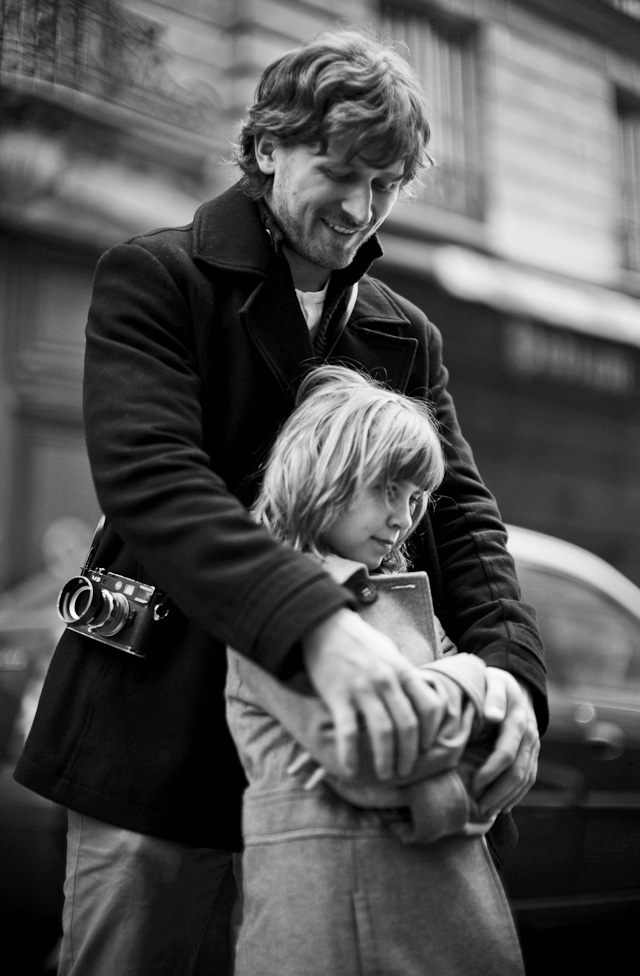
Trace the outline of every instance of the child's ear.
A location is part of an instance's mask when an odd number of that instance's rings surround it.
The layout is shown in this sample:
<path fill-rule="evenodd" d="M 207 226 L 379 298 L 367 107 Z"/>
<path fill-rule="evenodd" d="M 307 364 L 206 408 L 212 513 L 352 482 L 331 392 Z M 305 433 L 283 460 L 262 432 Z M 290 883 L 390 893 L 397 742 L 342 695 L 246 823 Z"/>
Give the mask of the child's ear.
<path fill-rule="evenodd" d="M 279 146 L 279 142 L 273 134 L 267 131 L 262 131 L 254 137 L 254 148 L 256 160 L 262 173 L 266 175 L 272 175 L 275 173 L 276 163 L 274 152 Z"/>

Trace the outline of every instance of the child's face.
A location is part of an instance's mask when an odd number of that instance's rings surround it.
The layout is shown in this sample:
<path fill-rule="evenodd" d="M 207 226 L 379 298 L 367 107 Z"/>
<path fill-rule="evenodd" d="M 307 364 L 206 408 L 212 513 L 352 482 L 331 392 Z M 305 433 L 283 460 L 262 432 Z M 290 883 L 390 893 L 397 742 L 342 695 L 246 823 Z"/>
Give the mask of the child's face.
<path fill-rule="evenodd" d="M 327 531 L 325 540 L 330 549 L 346 558 L 363 563 L 372 571 L 379 568 L 383 559 L 411 528 L 414 516 L 423 499 L 424 491 L 414 482 L 403 481 L 392 484 L 390 489 L 383 485 L 373 485 L 364 489 Z"/>

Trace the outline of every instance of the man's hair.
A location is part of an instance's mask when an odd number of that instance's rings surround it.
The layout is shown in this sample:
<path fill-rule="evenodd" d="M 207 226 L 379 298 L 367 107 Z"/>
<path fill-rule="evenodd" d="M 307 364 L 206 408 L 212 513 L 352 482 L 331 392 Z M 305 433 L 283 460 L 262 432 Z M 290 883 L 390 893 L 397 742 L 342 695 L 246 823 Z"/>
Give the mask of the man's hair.
<path fill-rule="evenodd" d="M 269 189 L 272 177 L 261 172 L 256 159 L 254 141 L 261 132 L 269 131 L 284 145 L 317 146 L 324 153 L 332 137 L 354 136 L 350 154 L 377 168 L 384 168 L 399 160 L 404 161 L 403 185 L 409 183 L 422 167 L 431 162 L 426 150 L 430 134 L 423 91 L 415 72 L 392 45 L 371 31 L 343 30 L 324 33 L 312 41 L 281 56 L 266 68 L 256 90 L 254 103 L 243 123 L 234 157 L 242 171 L 245 192 L 254 199 L 262 197 Z"/>
<path fill-rule="evenodd" d="M 384 561 L 382 568 L 391 571 L 405 570 L 407 563 L 405 543 L 425 513 L 429 497 L 442 481 L 445 471 L 445 461 L 431 407 L 426 401 L 400 394 L 354 369 L 336 365 L 323 365 L 308 372 L 299 389 L 296 407 L 281 429 L 265 465 L 263 481 L 252 511 L 254 518 L 266 527 L 276 539 L 294 548 L 321 556 L 327 552 L 324 542 L 327 531 L 364 490 L 374 486 L 384 491 L 403 481 L 413 482 L 424 490 L 425 496 L 415 512 L 412 526 Z"/>

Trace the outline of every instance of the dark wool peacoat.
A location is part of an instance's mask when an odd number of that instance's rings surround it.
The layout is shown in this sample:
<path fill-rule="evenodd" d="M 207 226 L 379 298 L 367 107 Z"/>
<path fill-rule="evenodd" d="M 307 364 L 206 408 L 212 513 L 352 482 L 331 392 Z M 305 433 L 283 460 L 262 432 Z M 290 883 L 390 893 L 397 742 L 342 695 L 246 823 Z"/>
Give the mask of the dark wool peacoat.
<path fill-rule="evenodd" d="M 299 642 L 304 633 L 353 598 L 310 560 L 275 543 L 248 515 L 260 462 L 292 405 L 299 377 L 316 360 L 286 262 L 266 230 L 259 210 L 236 186 L 199 208 L 191 225 L 142 235 L 109 250 L 98 263 L 87 328 L 84 402 L 88 450 L 97 496 L 108 521 L 93 566 L 159 586 L 171 601 L 169 617 L 153 626 L 144 660 L 67 630 L 56 649 L 16 778 L 31 789 L 84 814 L 137 831 L 202 846 L 236 850 L 240 845 L 240 803 L 244 780 L 224 719 L 225 644 L 229 644 L 281 679 L 300 667 Z M 544 664 L 533 610 L 523 605 L 494 499 L 484 486 L 458 426 L 442 360 L 440 334 L 420 310 L 365 272 L 380 247 L 372 238 L 349 268 L 332 276 L 327 316 L 332 319 L 326 356 L 385 377 L 394 388 L 433 400 L 444 440 L 449 472 L 419 540 L 416 567 L 430 574 L 438 614 L 461 650 L 479 654 L 489 664 L 506 668 L 532 686 L 541 730 L 547 722 Z M 357 304 L 346 326 L 339 324 L 349 286 L 360 278 Z"/>

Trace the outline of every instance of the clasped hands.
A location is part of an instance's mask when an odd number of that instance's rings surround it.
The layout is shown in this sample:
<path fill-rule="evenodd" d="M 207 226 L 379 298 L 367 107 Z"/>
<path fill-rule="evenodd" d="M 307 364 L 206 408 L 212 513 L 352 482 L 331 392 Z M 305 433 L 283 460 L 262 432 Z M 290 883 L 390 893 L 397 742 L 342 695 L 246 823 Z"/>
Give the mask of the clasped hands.
<path fill-rule="evenodd" d="M 344 608 L 319 625 L 303 640 L 303 654 L 308 674 L 318 694 L 330 711 L 334 723 L 339 764 L 347 780 L 358 773 L 358 739 L 362 726 L 366 729 L 376 772 L 381 781 L 410 774 L 419 753 L 430 749 L 440 723 L 439 707 L 417 668 L 404 658 L 392 640 L 365 622 L 357 613 Z M 539 750 L 538 730 L 529 690 L 507 671 L 487 666 L 483 714 L 487 722 L 496 725 L 497 732 L 491 753 L 474 775 L 471 789 L 482 817 L 494 816 L 500 811 L 512 809 L 526 794 L 535 780 Z"/>

